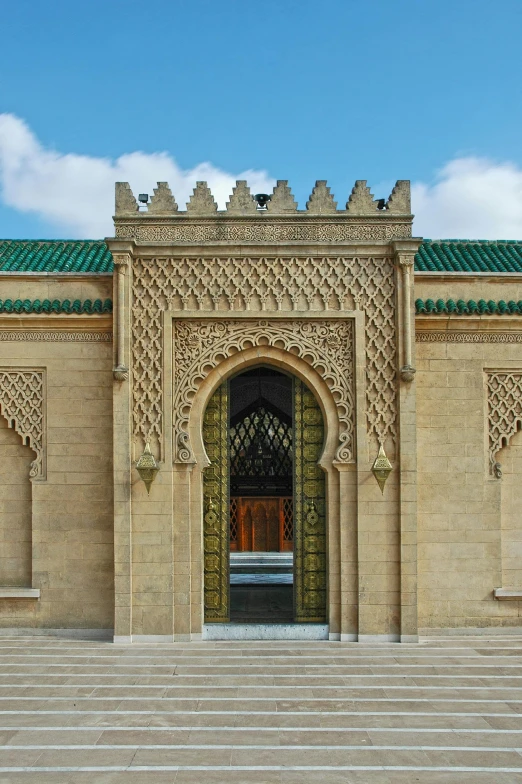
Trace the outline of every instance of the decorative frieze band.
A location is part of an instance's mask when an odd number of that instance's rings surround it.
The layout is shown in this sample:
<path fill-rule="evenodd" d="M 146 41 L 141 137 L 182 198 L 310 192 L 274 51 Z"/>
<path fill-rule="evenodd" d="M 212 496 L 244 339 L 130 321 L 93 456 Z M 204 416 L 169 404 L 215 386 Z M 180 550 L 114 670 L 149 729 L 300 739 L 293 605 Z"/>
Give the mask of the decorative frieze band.
<path fill-rule="evenodd" d="M 269 218 L 259 217 L 251 221 L 234 221 L 227 218 L 202 221 L 195 219 L 185 219 L 181 218 L 165 223 L 152 223 L 148 220 L 124 222 L 120 219 L 115 220 L 115 236 L 119 238 L 132 239 L 138 242 L 167 242 L 184 244 L 189 243 L 203 244 L 215 242 L 244 243 L 314 242 L 321 243 L 355 241 L 384 241 L 411 237 L 411 224 L 407 222 L 387 222 L 385 218 L 355 222 L 345 220 L 329 221 L 308 219 L 304 221 L 294 219 L 290 222 L 275 222 Z"/>
<path fill-rule="evenodd" d="M 418 331 L 416 334 L 416 342 L 421 343 L 511 343 L 515 344 L 522 343 L 522 332 L 493 332 L 461 331 L 442 331 L 437 332 L 433 331 Z"/>
<path fill-rule="evenodd" d="M 0 370 L 0 412 L 8 422 L 9 427 L 13 428 L 22 438 L 24 445 L 30 446 L 36 454 L 36 459 L 31 463 L 30 478 L 45 479 L 44 428 L 44 372 L 33 370 L 10 370 Z"/>
<path fill-rule="evenodd" d="M 20 341 L 53 342 L 94 342 L 111 343 L 113 337 L 111 332 L 73 332 L 51 331 L 46 330 L 38 331 L 10 330 L 4 330 L 0 332 L 0 341 L 12 341 L 16 342 Z"/>

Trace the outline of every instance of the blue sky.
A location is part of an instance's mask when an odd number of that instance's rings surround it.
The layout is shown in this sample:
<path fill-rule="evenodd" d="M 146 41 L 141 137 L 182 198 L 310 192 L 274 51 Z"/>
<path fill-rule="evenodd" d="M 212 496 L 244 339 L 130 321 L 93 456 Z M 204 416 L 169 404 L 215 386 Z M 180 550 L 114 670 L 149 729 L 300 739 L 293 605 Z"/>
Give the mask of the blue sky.
<path fill-rule="evenodd" d="M 342 208 L 356 179 L 367 179 L 376 197 L 387 196 L 395 179 L 412 179 L 420 234 L 438 236 L 445 230 L 455 236 L 522 236 L 521 60 L 522 1 L 518 0 L 315 0 L 225 0 L 221 2 L 165 0 L 2 0 L 2 70 L 0 74 L 0 224 L 0 236 L 77 236 L 110 234 L 114 180 L 125 174 L 134 188 L 151 192 L 156 180 L 173 177 L 179 203 L 204 161 L 219 198 L 238 175 L 254 169 L 253 182 L 268 187 L 274 179 L 288 179 L 302 208 L 316 179 L 327 179 Z"/>

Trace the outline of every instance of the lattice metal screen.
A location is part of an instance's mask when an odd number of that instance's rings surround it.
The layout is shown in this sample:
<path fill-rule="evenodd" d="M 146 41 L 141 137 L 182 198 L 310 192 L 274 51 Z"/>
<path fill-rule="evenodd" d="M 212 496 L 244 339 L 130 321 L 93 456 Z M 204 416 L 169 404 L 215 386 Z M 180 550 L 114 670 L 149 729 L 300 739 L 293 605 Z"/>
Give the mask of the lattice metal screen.
<path fill-rule="evenodd" d="M 238 540 L 238 526 L 239 522 L 238 517 L 238 499 L 234 498 L 230 498 L 230 540 L 231 544 L 237 544 Z"/>
<path fill-rule="evenodd" d="M 268 407 L 264 404 L 259 404 L 238 422 L 230 427 L 230 470 L 232 482 L 234 477 L 248 479 L 264 478 L 287 479 L 292 477 L 292 427 Z"/>
<path fill-rule="evenodd" d="M 293 542 L 294 531 L 293 518 L 293 498 L 283 498 L 283 517 L 284 521 L 283 534 L 283 542 Z"/>

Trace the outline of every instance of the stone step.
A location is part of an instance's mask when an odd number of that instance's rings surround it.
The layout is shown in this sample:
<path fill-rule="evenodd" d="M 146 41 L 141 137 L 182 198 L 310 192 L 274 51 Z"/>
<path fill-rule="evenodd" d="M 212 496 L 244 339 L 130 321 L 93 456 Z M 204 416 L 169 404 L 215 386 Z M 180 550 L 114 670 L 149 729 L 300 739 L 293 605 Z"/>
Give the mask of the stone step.
<path fill-rule="evenodd" d="M 512 636 L 495 639 L 480 638 L 424 639 L 421 644 L 365 644 L 318 641 L 238 641 L 128 645 L 44 637 L 0 637 L 0 781 L 32 783 L 143 782 L 190 784 L 208 781 L 231 784 L 351 784 L 406 784 L 413 781 L 504 784 L 522 781 L 522 640 Z"/>

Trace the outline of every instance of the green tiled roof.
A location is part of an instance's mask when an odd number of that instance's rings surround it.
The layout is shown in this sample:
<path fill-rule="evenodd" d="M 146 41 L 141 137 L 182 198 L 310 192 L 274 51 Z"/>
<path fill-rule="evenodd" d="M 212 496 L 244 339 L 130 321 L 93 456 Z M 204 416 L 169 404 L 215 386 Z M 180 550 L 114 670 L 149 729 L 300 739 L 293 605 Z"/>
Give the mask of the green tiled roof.
<path fill-rule="evenodd" d="M 510 240 L 469 240 L 449 239 L 447 240 L 424 240 L 415 258 L 415 270 L 425 272 L 480 272 L 503 273 L 510 272 L 518 273 L 522 272 L 522 241 Z"/>
<path fill-rule="evenodd" d="M 0 313 L 4 313 L 69 314 L 86 314 L 90 315 L 98 313 L 112 313 L 112 302 L 109 298 L 104 301 L 97 299 L 93 301 L 88 299 L 84 301 L 76 300 L 72 302 L 68 299 L 61 301 L 56 299 L 52 301 L 46 299 L 42 301 L 38 300 L 15 300 L 8 299 L 4 300 L 0 300 Z"/>
<path fill-rule="evenodd" d="M 103 240 L 0 240 L 0 271 L 29 272 L 112 273 L 113 265 L 111 253 Z M 496 274 L 509 272 L 522 273 L 522 241 L 510 240 L 500 240 L 494 241 L 449 239 L 447 240 L 424 240 L 415 258 L 415 270 L 421 272 L 483 272 Z"/>
<path fill-rule="evenodd" d="M 103 273 L 112 272 L 113 268 L 112 256 L 105 242 L 101 240 L 85 240 L 81 241 L 69 240 L 0 240 L 0 271 L 23 272 L 60 272 L 83 273 Z"/>
<path fill-rule="evenodd" d="M 419 298 L 415 302 L 416 314 L 446 314 L 469 315 L 479 315 L 483 314 L 490 315 L 499 315 L 522 314 L 522 301 L 516 302 L 512 300 L 506 302 L 502 299 L 497 302 L 491 300 L 487 301 L 481 299 L 476 302 L 473 300 L 465 301 L 460 299 L 455 302 L 451 299 L 447 300 L 439 299 L 435 301 L 431 299 L 424 300 Z"/>

